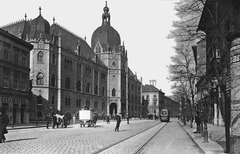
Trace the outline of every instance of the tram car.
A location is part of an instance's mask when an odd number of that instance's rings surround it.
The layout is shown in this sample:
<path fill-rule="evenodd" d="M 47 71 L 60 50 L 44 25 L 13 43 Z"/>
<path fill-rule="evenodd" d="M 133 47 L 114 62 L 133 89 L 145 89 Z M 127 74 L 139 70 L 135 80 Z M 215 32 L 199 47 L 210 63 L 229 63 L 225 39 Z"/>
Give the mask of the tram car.
<path fill-rule="evenodd" d="M 88 127 L 94 126 L 93 120 L 94 118 L 94 112 L 91 110 L 81 110 L 80 109 L 79 114 L 80 127 L 83 127 L 81 126 L 85 127 L 86 124 Z"/>
<path fill-rule="evenodd" d="M 170 120 L 170 110 L 166 109 L 162 109 L 160 113 L 160 118 L 161 122 L 169 122 Z"/>

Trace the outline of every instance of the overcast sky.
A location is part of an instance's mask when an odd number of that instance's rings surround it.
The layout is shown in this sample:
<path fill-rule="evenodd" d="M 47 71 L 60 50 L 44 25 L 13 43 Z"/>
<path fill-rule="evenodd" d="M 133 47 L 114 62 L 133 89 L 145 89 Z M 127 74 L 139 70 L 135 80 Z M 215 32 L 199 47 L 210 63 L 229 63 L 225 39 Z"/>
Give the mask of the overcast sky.
<path fill-rule="evenodd" d="M 173 47 L 175 44 L 174 40 L 170 40 L 165 37 L 169 34 L 169 31 L 173 29 L 172 22 L 179 19 L 175 16 L 174 3 L 179 0 L 108 0 L 107 3 L 111 17 L 111 26 L 117 30 L 120 35 L 122 43 L 124 40 L 125 47 L 128 51 L 128 62 L 129 68 L 135 73 L 136 71 L 138 79 L 143 78 L 143 84 L 149 84 L 149 80 L 157 80 L 156 88 L 161 89 L 167 95 L 171 95 L 170 87 L 173 84 L 166 79 L 169 75 L 167 67 L 165 67 L 171 63 L 170 57 L 175 54 Z M 51 25 L 53 22 L 53 17 L 55 17 L 55 21 L 62 26 L 79 36 L 83 38 L 86 36 L 89 46 L 91 46 L 91 37 L 94 30 L 102 24 L 102 18 L 103 8 L 105 5 L 105 0 L 70 0 L 66 1 L 60 0 L 43 0 L 39 1 L 31 0 L 11 0 L 7 1 L 2 1 L 1 4 L 0 14 L 1 14 L 0 26 L 19 20 L 24 19 L 25 13 L 27 14 L 27 19 L 35 19 L 39 14 L 40 5 L 42 9 L 41 14 Z"/>

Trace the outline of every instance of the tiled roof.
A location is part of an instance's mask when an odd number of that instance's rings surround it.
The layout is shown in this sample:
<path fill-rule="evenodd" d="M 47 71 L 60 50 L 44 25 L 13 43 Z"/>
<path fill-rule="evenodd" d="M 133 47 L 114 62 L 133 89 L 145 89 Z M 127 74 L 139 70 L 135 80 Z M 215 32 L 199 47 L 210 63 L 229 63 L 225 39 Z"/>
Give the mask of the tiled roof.
<path fill-rule="evenodd" d="M 159 88 L 158 90 L 154 85 L 150 85 L 146 84 L 142 86 L 142 92 L 160 92 Z"/>
<path fill-rule="evenodd" d="M 96 54 L 94 52 L 87 43 L 84 39 L 68 30 L 62 26 L 56 23 L 52 25 L 51 24 L 50 31 L 51 35 L 54 36 L 58 37 L 58 34 L 61 34 L 62 44 L 63 47 L 71 49 L 73 51 L 77 49 L 78 44 L 80 44 L 81 55 L 84 57 L 88 58 L 92 60 L 96 58 Z M 97 63 L 103 66 L 103 65 L 105 66 L 103 62 L 97 57 Z"/>

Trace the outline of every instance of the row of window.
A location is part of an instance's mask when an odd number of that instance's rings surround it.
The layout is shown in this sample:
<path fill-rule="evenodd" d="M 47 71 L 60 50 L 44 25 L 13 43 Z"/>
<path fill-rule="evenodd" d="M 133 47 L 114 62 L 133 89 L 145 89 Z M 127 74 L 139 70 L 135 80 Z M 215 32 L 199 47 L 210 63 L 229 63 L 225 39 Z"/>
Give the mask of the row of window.
<path fill-rule="evenodd" d="M 44 85 L 44 75 L 42 73 L 38 73 L 36 77 L 36 85 Z M 71 89 L 71 83 L 70 78 L 66 78 L 65 81 L 65 88 L 67 89 Z M 56 79 L 54 73 L 51 77 L 51 83 L 50 85 L 54 87 L 56 86 Z M 91 87 L 90 83 L 86 83 L 85 90 L 86 93 L 91 93 L 92 91 L 91 92 Z M 76 91 L 81 91 L 81 81 L 78 80 L 76 83 Z M 98 89 L 99 91 L 98 85 L 95 85 L 94 88 L 94 94 L 98 94 Z M 103 95 L 104 97 L 105 93 L 105 89 L 103 86 L 102 89 L 101 95 Z"/>
<path fill-rule="evenodd" d="M 27 52 L 16 47 L 13 47 L 13 51 L 11 51 L 11 45 L 7 43 L 4 42 L 3 45 L 4 46 L 3 49 L 3 60 L 7 61 L 11 61 L 12 62 L 16 65 L 18 65 L 24 67 L 28 67 L 27 56 Z M 11 58 L 11 57 L 13 57 L 12 61 Z M 1 47 L 1 43 L 0 45 Z"/>
<path fill-rule="evenodd" d="M 73 67 L 73 63 L 72 60 L 65 58 L 64 61 L 64 67 L 70 69 L 74 68 Z M 44 53 L 41 51 L 39 51 L 37 55 L 37 62 L 40 63 L 44 63 L 44 57 L 43 59 Z M 92 75 L 92 68 L 88 66 L 85 66 L 85 74 L 90 75 Z M 56 58 L 55 54 L 52 54 L 51 58 L 52 60 L 51 59 L 52 64 L 54 64 L 55 66 L 56 62 Z M 77 72 L 80 73 L 81 73 L 81 64 L 77 63 L 76 68 L 77 68 Z M 101 73 L 101 78 L 102 80 L 106 80 L 106 75 L 105 73 Z M 96 69 L 94 72 L 94 76 L 97 77 L 98 77 L 98 72 Z"/>
<path fill-rule="evenodd" d="M 6 88 L 12 88 L 16 90 L 28 91 L 27 86 L 29 83 L 28 79 L 28 75 L 26 73 L 22 73 L 18 71 L 13 71 L 12 75 L 11 74 L 10 70 L 6 68 L 3 68 L 3 80 L 2 78 L 3 83 L 3 87 Z M 12 77 L 13 75 L 13 80 L 11 80 L 11 75 Z"/>
<path fill-rule="evenodd" d="M 90 102 L 88 99 L 86 102 L 82 107 L 82 104 L 81 99 L 76 99 L 76 108 L 83 108 L 85 105 L 87 108 L 91 108 L 90 103 Z M 65 105 L 66 107 L 70 107 L 71 105 L 71 100 L 69 96 L 65 98 Z M 37 98 L 37 101 L 38 105 L 42 105 L 43 101 L 42 97 L 40 94 Z M 98 103 L 99 105 L 98 101 L 95 101 L 94 104 L 94 109 L 98 109 L 99 106 Z M 54 105 L 55 99 L 55 98 L 53 95 L 51 100 L 52 104 L 53 105 Z M 102 109 L 105 109 L 106 106 L 105 102 L 102 102 Z"/>

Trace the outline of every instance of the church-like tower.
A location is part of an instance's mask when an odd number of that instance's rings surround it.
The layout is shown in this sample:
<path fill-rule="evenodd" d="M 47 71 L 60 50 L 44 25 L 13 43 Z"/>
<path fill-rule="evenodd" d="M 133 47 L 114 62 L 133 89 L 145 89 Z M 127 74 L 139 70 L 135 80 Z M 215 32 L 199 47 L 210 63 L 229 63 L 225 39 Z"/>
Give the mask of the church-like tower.
<path fill-rule="evenodd" d="M 108 100 L 107 113 L 113 115 L 120 113 L 124 116 L 128 113 L 128 63 L 127 52 L 125 49 L 124 44 L 121 45 L 121 39 L 119 33 L 111 26 L 110 21 L 110 16 L 109 9 L 106 1 L 106 5 L 103 9 L 102 20 L 102 25 L 96 29 L 92 35 L 91 46 L 94 51 L 103 62 L 109 69 L 108 73 L 107 94 Z"/>

